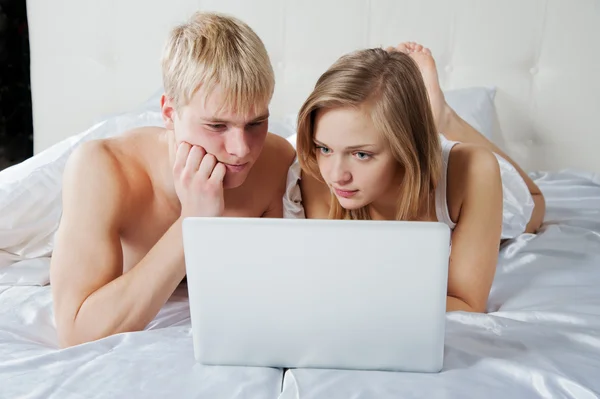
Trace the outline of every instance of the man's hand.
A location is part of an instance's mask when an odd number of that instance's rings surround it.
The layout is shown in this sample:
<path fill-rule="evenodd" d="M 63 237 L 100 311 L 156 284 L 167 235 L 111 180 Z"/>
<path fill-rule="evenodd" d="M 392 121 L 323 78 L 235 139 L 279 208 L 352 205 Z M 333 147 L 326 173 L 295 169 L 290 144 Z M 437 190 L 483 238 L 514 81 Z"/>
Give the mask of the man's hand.
<path fill-rule="evenodd" d="M 181 217 L 195 216 L 210 217 L 222 216 L 224 209 L 224 202 L 223 181 L 226 171 L 226 166 L 217 161 L 216 157 L 211 154 L 207 154 L 203 148 L 182 141 L 177 149 L 173 170 L 175 189 L 181 203 Z"/>

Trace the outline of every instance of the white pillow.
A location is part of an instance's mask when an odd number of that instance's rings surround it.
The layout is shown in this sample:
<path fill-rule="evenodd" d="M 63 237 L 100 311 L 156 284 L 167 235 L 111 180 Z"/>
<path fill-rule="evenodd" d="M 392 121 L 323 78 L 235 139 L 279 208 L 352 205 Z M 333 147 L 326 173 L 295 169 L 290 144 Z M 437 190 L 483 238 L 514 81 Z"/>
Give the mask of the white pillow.
<path fill-rule="evenodd" d="M 296 125 L 295 121 L 288 120 L 296 115 L 291 115 L 283 119 L 270 118 L 269 121 L 268 131 L 272 133 L 280 136 L 286 138 L 288 138 L 296 133 Z"/>
<path fill-rule="evenodd" d="M 0 172 L 0 285 L 46 285 L 49 281 L 48 263 L 53 249 L 54 235 L 58 226 L 62 212 L 62 177 L 65 164 L 72 151 L 80 144 L 86 141 L 118 135 L 127 130 L 140 126 L 162 126 L 162 121 L 159 111 L 139 108 L 134 112 L 114 116 L 92 126 L 88 130 L 64 140 L 19 164 L 13 166 Z"/>

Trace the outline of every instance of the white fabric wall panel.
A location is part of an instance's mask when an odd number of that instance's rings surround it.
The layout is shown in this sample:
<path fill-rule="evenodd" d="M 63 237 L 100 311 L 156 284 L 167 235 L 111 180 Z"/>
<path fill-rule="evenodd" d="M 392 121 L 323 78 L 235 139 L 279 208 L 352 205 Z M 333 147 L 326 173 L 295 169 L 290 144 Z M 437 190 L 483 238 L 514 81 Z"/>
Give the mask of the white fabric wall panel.
<path fill-rule="evenodd" d="M 597 116 L 600 111 L 600 4 L 600 0 L 505 0 L 499 1 L 457 0 L 175 0 L 168 1 L 124 0 L 29 0 L 35 151 L 40 151 L 68 136 L 78 133 L 107 114 L 126 111 L 144 101 L 161 86 L 159 58 L 168 30 L 198 9 L 221 11 L 238 16 L 252 26 L 265 43 L 272 59 L 277 81 L 271 112 L 275 118 L 296 113 L 320 74 L 342 53 L 369 46 L 387 46 L 406 40 L 420 41 L 434 51 L 443 89 L 483 85 L 497 87 L 498 128 L 494 138 L 528 170 L 553 170 L 570 167 L 600 172 L 600 138 L 596 132 Z"/>

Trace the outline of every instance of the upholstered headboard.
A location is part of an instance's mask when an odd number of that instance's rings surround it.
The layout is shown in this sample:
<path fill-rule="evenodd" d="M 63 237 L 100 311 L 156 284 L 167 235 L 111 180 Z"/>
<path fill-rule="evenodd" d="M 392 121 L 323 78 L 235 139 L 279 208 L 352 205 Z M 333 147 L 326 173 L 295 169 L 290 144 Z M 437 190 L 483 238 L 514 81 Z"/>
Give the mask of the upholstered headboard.
<path fill-rule="evenodd" d="M 129 110 L 144 101 L 161 86 L 159 58 L 168 30 L 198 9 L 226 12 L 239 17 L 251 25 L 267 45 L 276 72 L 277 86 L 270 112 L 276 117 L 296 112 L 319 76 L 336 58 L 348 51 L 369 46 L 385 46 L 408 40 L 419 41 L 432 49 L 437 60 L 443 89 L 476 86 L 493 86 L 497 87 L 496 102 L 499 123 L 495 138 L 528 171 L 574 168 L 600 172 L 600 136 L 597 132 L 600 112 L 600 0 L 298 0 L 117 0 L 28 0 L 31 48 L 35 151 L 39 152 L 64 138 L 80 132 L 105 115 Z"/>

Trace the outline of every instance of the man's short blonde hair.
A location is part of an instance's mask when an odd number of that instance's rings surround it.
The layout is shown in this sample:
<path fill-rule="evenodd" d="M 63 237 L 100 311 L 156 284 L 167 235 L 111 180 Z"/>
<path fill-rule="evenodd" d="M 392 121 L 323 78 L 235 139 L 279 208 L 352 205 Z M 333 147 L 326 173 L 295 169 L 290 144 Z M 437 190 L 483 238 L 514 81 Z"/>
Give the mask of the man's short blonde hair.
<path fill-rule="evenodd" d="M 274 74 L 268 54 L 262 41 L 248 25 L 236 18 L 218 13 L 196 12 L 187 22 L 176 27 L 172 30 L 164 50 L 162 61 L 163 84 L 166 95 L 174 101 L 176 107 L 186 106 L 198 90 L 202 88 L 202 96 L 208 97 L 218 84 L 223 91 L 224 99 L 223 107 L 236 112 L 246 114 L 253 110 L 255 106 L 261 106 L 270 102 L 273 94 L 275 83 Z"/>

